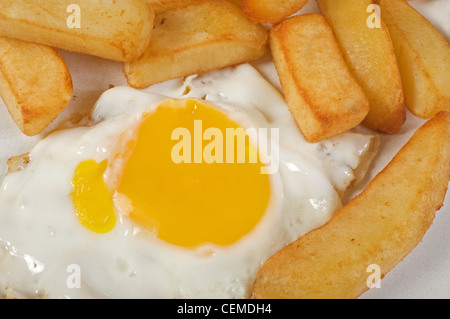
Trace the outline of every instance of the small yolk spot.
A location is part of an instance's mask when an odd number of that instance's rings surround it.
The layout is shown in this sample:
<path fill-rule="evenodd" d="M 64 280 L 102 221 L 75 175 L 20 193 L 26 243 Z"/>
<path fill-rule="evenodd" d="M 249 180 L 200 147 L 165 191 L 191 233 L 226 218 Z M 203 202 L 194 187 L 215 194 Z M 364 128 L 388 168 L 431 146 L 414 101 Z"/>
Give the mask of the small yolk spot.
<path fill-rule="evenodd" d="M 93 160 L 88 160 L 80 163 L 76 169 L 74 178 L 72 182 L 74 189 L 72 195 L 72 199 L 76 213 L 82 225 L 94 232 L 99 233 L 106 233 L 112 230 L 116 223 L 116 218 L 112 199 L 108 189 L 103 179 L 103 175 L 106 170 L 108 164 L 106 160 L 99 164 Z"/>
<path fill-rule="evenodd" d="M 231 158 L 225 153 L 231 149 L 237 159 L 239 151 L 238 147 L 243 145 L 248 158 L 250 153 L 257 152 L 249 137 L 245 135 L 245 144 L 235 143 L 234 147 L 227 148 L 230 142 L 225 140 L 227 130 L 242 128 L 215 107 L 199 100 L 169 100 L 159 106 L 153 113 L 146 115 L 139 128 L 131 151 L 124 152 L 124 165 L 118 178 L 117 194 L 126 198 L 131 205 L 130 217 L 141 225 L 154 232 L 161 239 L 169 243 L 183 247 L 194 247 L 204 244 L 231 245 L 246 235 L 256 226 L 266 212 L 270 200 L 271 186 L 268 175 L 261 174 L 261 169 L 264 165 L 257 154 L 257 160 L 236 161 L 230 164 L 226 159 Z M 183 132 L 174 139 L 174 132 Z M 179 158 L 174 160 L 174 149 Z"/>

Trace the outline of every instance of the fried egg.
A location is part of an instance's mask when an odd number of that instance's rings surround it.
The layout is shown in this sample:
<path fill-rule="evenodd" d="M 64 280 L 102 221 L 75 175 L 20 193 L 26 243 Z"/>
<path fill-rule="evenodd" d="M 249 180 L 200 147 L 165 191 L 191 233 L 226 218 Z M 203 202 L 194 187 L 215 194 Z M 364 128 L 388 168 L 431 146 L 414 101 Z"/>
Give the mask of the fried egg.
<path fill-rule="evenodd" d="M 119 86 L 102 93 L 89 118 L 76 127 L 55 131 L 37 144 L 29 154 L 29 163 L 20 171 L 10 174 L 4 179 L 0 192 L 0 294 L 4 297 L 31 298 L 250 298 L 252 291 L 252 283 L 258 269 L 267 258 L 302 235 L 326 223 L 341 206 L 341 196 L 357 179 L 358 170 L 376 145 L 376 136 L 350 132 L 317 144 L 305 142 L 282 96 L 250 65 L 245 65 L 158 84 L 144 91 Z M 244 132 L 243 154 L 238 147 L 239 132 Z"/>

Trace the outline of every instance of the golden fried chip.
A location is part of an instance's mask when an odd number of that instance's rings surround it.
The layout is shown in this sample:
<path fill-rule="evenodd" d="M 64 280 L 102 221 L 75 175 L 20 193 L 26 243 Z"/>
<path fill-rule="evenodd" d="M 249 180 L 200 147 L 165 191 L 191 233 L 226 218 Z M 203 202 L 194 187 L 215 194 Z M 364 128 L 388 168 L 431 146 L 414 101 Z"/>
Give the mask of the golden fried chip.
<path fill-rule="evenodd" d="M 176 78 L 209 71 L 254 60 L 266 53 L 268 35 L 266 30 L 261 26 L 248 20 L 238 7 L 226 1 L 212 0 L 197 3 L 158 14 L 155 20 L 155 27 L 150 45 L 141 57 L 124 65 L 124 72 L 130 85 L 137 88 L 144 88 L 153 84 Z"/>
<path fill-rule="evenodd" d="M 170 10 L 188 5 L 194 3 L 204 1 L 208 1 L 206 0 L 149 0 L 155 12 L 155 14 L 157 14 Z M 227 1 L 235 4 L 241 7 L 242 1 L 240 0 L 221 0 L 223 1 Z"/>
<path fill-rule="evenodd" d="M 374 283 L 369 280 L 371 266 L 379 267 L 382 277 L 386 274 L 417 246 L 431 225 L 436 213 L 442 206 L 450 178 L 450 114 L 444 111 L 421 127 L 382 172 L 378 174 L 365 190 L 340 210 L 327 224 L 307 234 L 277 253 L 267 261 L 259 271 L 254 286 L 254 297 L 259 298 L 305 298 L 342 299 L 358 297 Z"/>
<path fill-rule="evenodd" d="M 0 38 L 0 94 L 13 119 L 20 129 L 27 135 L 36 135 L 40 133 L 66 108 L 73 94 L 72 80 L 67 66 L 57 50 L 48 46 L 30 43 L 18 40 L 4 38 Z"/>
<path fill-rule="evenodd" d="M 406 110 L 402 82 L 396 58 L 388 29 L 381 20 L 380 26 L 371 28 L 368 22 L 369 15 L 368 10 L 373 3 L 369 0 L 317 0 L 321 12 L 325 17 L 332 28 L 337 41 L 351 72 L 363 89 L 370 102 L 370 111 L 363 123 L 371 129 L 390 134 L 398 133 L 406 120 Z"/>
<path fill-rule="evenodd" d="M 301 9 L 309 0 L 242 0 L 242 7 L 245 14 L 255 21 L 262 23 L 276 24 L 280 22 L 285 18 L 295 13 Z"/>
<path fill-rule="evenodd" d="M 300 129 L 307 140 L 311 142 L 317 142 L 340 134 L 360 124 L 369 112 L 369 102 L 362 89 L 351 74 L 347 66 L 331 30 L 324 17 L 318 14 L 307 14 L 286 19 L 272 30 L 270 40 L 271 49 L 287 103 Z"/>
<path fill-rule="evenodd" d="M 450 47 L 446 40 L 434 27 L 430 22 L 405 1 L 401 0 L 378 1 L 381 7 L 381 15 L 389 30 L 399 65 L 403 83 L 406 103 L 410 111 L 418 117 L 427 119 L 442 111 L 450 110 Z"/>
<path fill-rule="evenodd" d="M 0 36 L 8 37 L 47 45 L 71 51 L 84 53 L 118 61 L 128 61 L 140 56 L 149 43 L 153 26 L 154 13 L 148 0 L 93 1 L 89 0 L 47 0 L 43 1 L 31 0 L 1 0 L 0 5 Z"/>

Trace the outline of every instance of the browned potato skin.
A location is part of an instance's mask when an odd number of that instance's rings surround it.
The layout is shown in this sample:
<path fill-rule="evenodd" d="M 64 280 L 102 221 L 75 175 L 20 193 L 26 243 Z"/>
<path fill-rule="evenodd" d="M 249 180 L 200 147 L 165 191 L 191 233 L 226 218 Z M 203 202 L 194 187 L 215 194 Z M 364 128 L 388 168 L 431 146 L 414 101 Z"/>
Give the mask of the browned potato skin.
<path fill-rule="evenodd" d="M 324 17 L 318 14 L 308 14 L 288 18 L 272 29 L 270 37 L 270 45 L 275 64 L 282 86 L 285 98 L 294 117 L 300 129 L 307 140 L 312 143 L 320 141 L 343 133 L 361 123 L 369 112 L 369 102 L 362 89 L 351 74 L 348 68 L 331 30 Z"/>
<path fill-rule="evenodd" d="M 325 17 L 333 30 L 335 36 L 350 70 L 363 89 L 370 102 L 370 111 L 363 123 L 366 127 L 383 133 L 394 134 L 400 131 L 406 119 L 406 110 L 402 82 L 395 54 L 389 33 L 385 24 L 381 22 L 381 28 L 370 29 L 367 24 L 368 15 L 367 8 L 372 4 L 372 0 L 317 0 L 321 12 Z"/>
<path fill-rule="evenodd" d="M 39 134 L 66 108 L 73 94 L 72 80 L 68 68 L 57 50 L 48 46 L 30 43 L 18 40 L 4 38 L 0 38 L 0 94 L 14 121 L 24 134 L 31 136 Z"/>
<path fill-rule="evenodd" d="M 376 0 L 381 8 L 381 16 L 389 29 L 400 69 L 403 82 L 406 104 L 411 112 L 422 119 L 428 119 L 440 112 L 450 110 L 450 46 L 446 40 L 430 22 L 405 1 L 401 0 Z"/>
<path fill-rule="evenodd" d="M 252 61 L 262 56 L 267 50 L 267 44 L 268 32 L 259 24 L 249 21 L 238 7 L 226 1 L 220 0 L 211 0 L 196 3 L 157 14 L 151 44 L 140 58 L 125 64 L 123 70 L 130 86 L 137 88 L 143 88 L 172 79 L 210 71 L 238 64 Z"/>
<path fill-rule="evenodd" d="M 285 18 L 295 13 L 301 9 L 309 0 L 242 0 L 242 4 L 243 12 L 251 19 L 259 23 L 276 24 L 280 22 Z"/>
<path fill-rule="evenodd" d="M 29 153 L 17 156 L 8 159 L 7 163 L 8 167 L 8 174 L 10 174 L 21 171 L 29 164 L 30 160 Z"/>
<path fill-rule="evenodd" d="M 117 61 L 128 61 L 136 58 L 141 55 L 149 43 L 153 26 L 154 13 L 149 0 L 105 0 L 101 1 L 83 0 L 47 0 L 43 1 L 33 0 L 1 0 L 0 5 L 0 36 L 8 37 L 31 42 L 43 44 L 71 51 L 83 53 Z M 68 28 L 67 20 L 71 14 L 67 12 L 68 6 L 75 3 L 80 7 L 81 19 L 81 28 Z"/>
<path fill-rule="evenodd" d="M 167 11 L 171 10 L 191 4 L 203 1 L 209 1 L 207 0 L 149 0 L 154 10 L 155 14 L 158 14 Z M 221 0 L 223 1 L 227 1 L 235 4 L 241 8 L 242 2 L 243 1 L 239 0 Z"/>
<path fill-rule="evenodd" d="M 259 271 L 254 286 L 254 298 L 265 298 L 346 299 L 358 297 L 368 289 L 367 280 L 370 274 L 366 272 L 369 265 L 376 264 L 380 266 L 383 277 L 418 245 L 434 220 L 435 212 L 442 207 L 450 177 L 450 114 L 444 111 L 422 126 L 382 172 L 378 174 L 365 190 L 345 206 L 325 225 L 305 235 L 270 258 Z"/>
<path fill-rule="evenodd" d="M 242 7 L 242 0 L 226 0 L 228 1 L 232 3 L 233 3 L 239 7 Z"/>

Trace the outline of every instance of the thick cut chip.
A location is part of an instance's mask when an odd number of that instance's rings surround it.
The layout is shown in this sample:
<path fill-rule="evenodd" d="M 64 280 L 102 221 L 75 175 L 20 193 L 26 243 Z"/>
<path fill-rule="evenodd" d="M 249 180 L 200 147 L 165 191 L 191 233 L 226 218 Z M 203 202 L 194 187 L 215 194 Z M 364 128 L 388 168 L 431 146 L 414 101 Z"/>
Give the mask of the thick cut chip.
<path fill-rule="evenodd" d="M 317 142 L 340 134 L 360 124 L 369 112 L 369 102 L 362 89 L 351 74 L 347 66 L 331 30 L 324 17 L 318 14 L 307 14 L 286 19 L 272 30 L 270 40 L 271 49 L 287 103 L 302 133 L 309 142 Z"/>
<path fill-rule="evenodd" d="M 378 1 L 381 8 L 381 15 L 389 30 L 391 36 L 401 73 L 407 106 L 412 113 L 421 118 L 428 119 L 440 112 L 450 110 L 450 47 L 445 39 L 430 22 L 405 1 L 401 0 Z"/>
<path fill-rule="evenodd" d="M 368 279 L 373 270 L 368 266 L 377 265 L 381 272 L 381 279 L 385 275 L 417 246 L 433 222 L 436 211 L 442 207 L 450 177 L 450 113 L 442 112 L 422 126 L 382 172 L 378 174 L 365 190 L 346 205 L 325 225 L 307 234 L 277 253 L 267 261 L 260 270 L 254 285 L 254 297 L 259 298 L 302 298 L 345 299 L 358 297 L 375 283 Z"/>
<path fill-rule="evenodd" d="M 255 21 L 262 23 L 277 24 L 285 18 L 295 13 L 301 9 L 309 0 L 242 0 L 242 7 L 245 14 Z"/>
<path fill-rule="evenodd" d="M 55 49 L 44 45 L 34 44 L 18 40 L 4 38 L 0 38 L 0 94 L 17 126 L 27 135 L 36 135 L 42 132 L 68 105 L 73 93 L 72 80 L 68 69 L 59 52 Z"/>
<path fill-rule="evenodd" d="M 197 3 L 158 14 L 155 20 L 155 27 L 150 46 L 141 57 L 124 65 L 124 72 L 130 85 L 137 88 L 144 88 L 156 83 L 162 82 L 171 79 L 209 71 L 254 60 L 266 53 L 268 33 L 262 26 L 248 20 L 237 6 L 226 1 L 212 0 Z"/>
<path fill-rule="evenodd" d="M 368 0 L 317 0 L 319 7 L 332 29 L 350 70 L 363 89 L 370 102 L 370 111 L 363 123 L 371 129 L 390 134 L 398 133 L 406 119 L 406 112 L 402 82 L 396 58 L 388 29 L 381 20 L 379 25 L 372 25 L 370 19 L 372 2 Z"/>
<path fill-rule="evenodd" d="M 48 0 L 44 1 L 34 0 L 1 0 L 0 5 L 0 36 L 18 39 L 47 45 L 71 51 L 84 53 L 118 61 L 127 61 L 138 57 L 148 45 L 153 27 L 154 12 L 148 0 L 122 0 L 118 1 L 112 0 L 97 1 L 85 0 Z"/>

